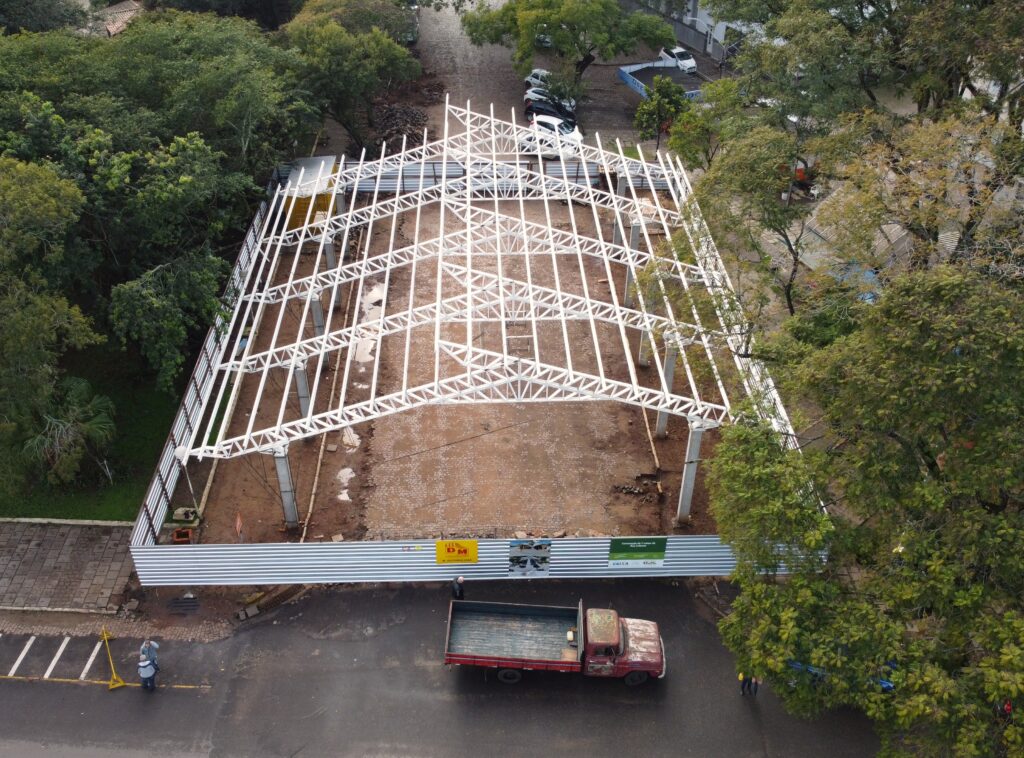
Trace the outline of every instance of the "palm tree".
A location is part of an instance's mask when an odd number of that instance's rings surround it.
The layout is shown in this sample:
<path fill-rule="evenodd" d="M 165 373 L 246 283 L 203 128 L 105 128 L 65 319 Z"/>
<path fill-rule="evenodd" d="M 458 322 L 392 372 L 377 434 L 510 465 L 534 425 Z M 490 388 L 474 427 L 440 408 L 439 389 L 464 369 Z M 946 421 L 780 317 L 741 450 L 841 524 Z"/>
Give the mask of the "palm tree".
<path fill-rule="evenodd" d="M 110 473 L 98 455 L 115 436 L 114 403 L 107 397 L 94 394 L 88 381 L 78 378 L 68 378 L 61 383 L 62 396 L 53 413 L 43 415 L 43 429 L 25 443 L 25 451 L 47 469 L 47 478 L 52 483 L 69 483 L 77 477 L 83 455 L 88 454 L 110 479 Z"/>

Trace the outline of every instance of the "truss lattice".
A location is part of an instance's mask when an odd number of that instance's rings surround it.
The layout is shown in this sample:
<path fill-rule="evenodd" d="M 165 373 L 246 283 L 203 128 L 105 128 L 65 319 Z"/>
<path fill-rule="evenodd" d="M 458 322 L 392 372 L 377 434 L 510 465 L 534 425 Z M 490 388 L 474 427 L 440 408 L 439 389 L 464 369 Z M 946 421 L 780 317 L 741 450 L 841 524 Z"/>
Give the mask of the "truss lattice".
<path fill-rule="evenodd" d="M 522 150 L 529 133 L 526 127 L 448 104 L 443 138 L 375 160 L 348 161 L 316 176 L 294 175 L 277 192 L 261 232 L 260 250 L 234 299 L 226 351 L 216 358 L 217 377 L 204 392 L 204 421 L 191 432 L 181 457 L 232 457 L 252 452 L 279 451 L 293 441 L 430 404 L 618 401 L 713 427 L 727 418 L 731 403 L 716 356 L 735 363 L 735 339 L 721 305 L 730 283 L 713 249 L 709 254 L 687 204 L 690 189 L 682 166 L 659 154 L 653 164 L 593 145 L 562 146 L 560 159 L 546 160 Z M 697 258 L 691 265 L 678 260 L 668 241 L 681 229 L 690 239 Z M 700 307 L 702 292 L 712 309 Z"/>

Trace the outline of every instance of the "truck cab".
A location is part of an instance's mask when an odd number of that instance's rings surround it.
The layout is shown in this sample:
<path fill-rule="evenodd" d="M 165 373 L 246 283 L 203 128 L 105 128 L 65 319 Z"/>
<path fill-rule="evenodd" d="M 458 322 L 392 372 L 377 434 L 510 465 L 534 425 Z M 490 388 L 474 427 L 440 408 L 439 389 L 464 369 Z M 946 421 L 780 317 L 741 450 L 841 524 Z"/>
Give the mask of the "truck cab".
<path fill-rule="evenodd" d="M 582 662 L 584 675 L 621 678 L 628 684 L 640 684 L 652 676 L 663 678 L 666 672 L 663 643 L 656 623 L 646 620 L 622 618 L 615 610 L 592 608 L 585 611 L 584 649 Z"/>

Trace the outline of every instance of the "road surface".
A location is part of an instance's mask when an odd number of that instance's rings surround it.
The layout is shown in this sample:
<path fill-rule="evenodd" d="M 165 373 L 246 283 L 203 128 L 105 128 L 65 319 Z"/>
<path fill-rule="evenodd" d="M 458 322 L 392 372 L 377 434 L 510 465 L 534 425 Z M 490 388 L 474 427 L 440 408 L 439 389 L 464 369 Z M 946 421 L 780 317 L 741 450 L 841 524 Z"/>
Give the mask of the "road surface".
<path fill-rule="evenodd" d="M 831 758 L 872 756 L 878 744 L 866 719 L 852 712 L 832 713 L 810 723 L 785 715 L 768 685 L 756 699 L 740 697 L 732 658 L 721 645 L 717 631 L 683 585 L 665 581 L 469 582 L 466 598 L 572 605 L 580 595 L 589 606 L 612 606 L 628 615 L 651 618 L 661 623 L 668 659 L 668 677 L 638 688 L 627 688 L 618 680 L 599 680 L 564 674 L 529 672 L 519 685 L 505 685 L 478 669 L 446 669 L 442 661 L 448 590 L 435 585 L 403 588 L 323 588 L 243 625 L 231 638 L 210 644 L 165 643 L 160 652 L 159 690 L 153 694 L 140 691 L 132 664 L 139 640 L 121 639 L 111 643 L 116 668 L 130 685 L 108 692 L 109 666 L 102 646 L 87 670 L 83 670 L 97 640 L 72 637 L 55 660 L 62 638 L 37 637 L 26 649 L 30 635 L 0 636 L 0 722 L 0 754 L 23 756 L 357 756 L 447 758 L 504 754 L 513 749 L 552 755 L 777 757 L 827 755 Z"/>

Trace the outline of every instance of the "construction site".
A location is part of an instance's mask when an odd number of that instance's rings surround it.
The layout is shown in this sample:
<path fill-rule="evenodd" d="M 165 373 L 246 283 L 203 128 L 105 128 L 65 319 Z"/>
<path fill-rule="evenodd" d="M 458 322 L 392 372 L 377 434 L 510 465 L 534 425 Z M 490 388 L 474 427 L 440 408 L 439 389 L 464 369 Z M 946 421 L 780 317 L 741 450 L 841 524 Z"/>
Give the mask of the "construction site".
<path fill-rule="evenodd" d="M 195 395 L 173 450 L 181 471 L 165 516 L 198 516 L 188 540 L 208 544 L 534 537 L 589 537 L 715 533 L 703 480 L 705 467 L 733 401 L 749 393 L 753 381 L 772 390 L 764 412 L 784 436 L 789 424 L 766 375 L 735 349 L 741 336 L 727 274 L 693 205 L 683 169 L 660 155 L 641 162 L 597 147 L 573 146 L 552 161 L 521 151 L 524 127 L 449 105 L 443 138 L 372 162 L 322 158 L 297 162 L 275 192 L 253 238 L 252 255 L 237 267 L 229 291 L 233 306 L 193 383 Z"/>

